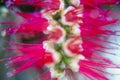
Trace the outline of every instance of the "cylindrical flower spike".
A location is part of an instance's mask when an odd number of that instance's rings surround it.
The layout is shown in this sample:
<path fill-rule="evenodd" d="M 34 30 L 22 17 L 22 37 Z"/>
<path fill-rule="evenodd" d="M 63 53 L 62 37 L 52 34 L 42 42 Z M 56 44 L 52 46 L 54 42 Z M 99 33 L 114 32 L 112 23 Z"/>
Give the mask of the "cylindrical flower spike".
<path fill-rule="evenodd" d="M 10 60 L 8 64 L 13 66 L 18 64 L 15 63 L 23 63 L 21 66 L 8 73 L 8 76 L 12 76 L 17 73 L 30 67 L 33 66 L 41 68 L 46 66 L 48 68 L 48 72 L 47 72 L 42 76 L 41 76 L 40 80 L 63 80 L 74 79 L 73 75 L 72 74 L 73 79 L 69 76 L 71 78 L 66 77 L 66 74 L 68 74 L 67 69 L 68 69 L 72 72 L 78 72 L 82 74 L 88 78 L 90 80 L 109 80 L 105 75 L 106 71 L 104 70 L 107 68 L 115 68 L 119 67 L 110 60 L 106 58 L 102 54 L 106 53 L 109 54 L 113 55 L 113 54 L 106 51 L 106 50 L 117 49 L 114 47 L 115 45 L 119 47 L 120 47 L 120 45 L 110 41 L 106 39 L 112 35 L 117 36 L 116 31 L 108 30 L 103 27 L 110 27 L 106 25 L 113 24 L 114 24 L 119 20 L 117 19 L 113 19 L 109 14 L 110 11 L 107 11 L 100 7 L 103 5 L 110 4 L 114 5 L 119 3 L 119 1 L 117 0 L 100 0 L 102 1 L 94 0 L 32 0 L 34 1 L 26 0 L 9 0 L 5 1 L 7 6 L 14 11 L 13 8 L 25 5 L 33 6 L 36 10 L 34 12 L 28 13 L 18 10 L 14 12 L 18 15 L 21 16 L 24 21 L 20 22 L 17 23 L 17 24 L 9 22 L 3 22 L 5 23 L 15 25 L 11 27 L 7 29 L 6 29 L 2 32 L 5 37 L 5 33 L 10 34 L 8 35 L 17 34 L 25 34 L 29 37 L 30 34 L 34 34 L 34 37 L 36 37 L 36 34 L 40 34 L 41 31 L 44 37 L 46 34 L 45 38 L 47 38 L 40 43 L 29 44 L 15 43 L 13 43 L 9 42 L 10 45 L 16 46 L 16 48 L 7 48 L 7 50 L 15 50 L 19 52 L 18 55 L 13 56 L 15 57 L 7 58 L 0 61 L 9 60 Z M 114 45 L 114 46 L 107 46 L 108 43 Z M 19 37 L 22 39 L 25 37 Z M 102 35 L 107 35 L 103 37 Z M 39 13 L 38 9 L 40 9 Z M 98 53 L 101 52 L 101 54 Z"/>

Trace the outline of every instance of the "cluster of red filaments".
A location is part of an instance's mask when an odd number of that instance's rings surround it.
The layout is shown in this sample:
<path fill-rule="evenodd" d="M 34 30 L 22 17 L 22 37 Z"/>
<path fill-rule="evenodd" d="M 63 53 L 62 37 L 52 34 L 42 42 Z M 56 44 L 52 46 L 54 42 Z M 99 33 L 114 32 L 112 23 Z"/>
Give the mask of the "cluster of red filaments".
<path fill-rule="evenodd" d="M 113 34 L 112 31 L 103 29 L 100 27 L 110 24 L 114 23 L 118 20 L 112 20 L 112 18 L 108 16 L 108 11 L 105 11 L 100 8 L 101 5 L 110 4 L 117 4 L 117 0 L 65 0 L 13 0 L 9 0 L 5 1 L 8 7 L 17 13 L 17 15 L 21 16 L 22 21 L 17 23 L 18 24 L 12 23 L 17 27 L 11 27 L 5 30 L 7 31 L 2 33 L 9 35 L 12 34 L 17 34 L 20 38 L 24 38 L 29 36 L 34 35 L 34 36 L 40 33 L 42 33 L 43 34 L 39 43 L 35 44 L 28 44 L 10 43 L 9 41 L 9 44 L 15 45 L 17 50 L 21 52 L 21 55 L 10 58 L 11 60 L 8 64 L 13 65 L 20 62 L 24 62 L 24 64 L 7 74 L 10 76 L 13 75 L 21 71 L 34 65 L 40 68 L 44 67 L 46 66 L 49 70 L 51 78 L 54 78 L 60 80 L 69 80 L 65 78 L 67 73 L 68 68 L 70 70 L 74 73 L 79 72 L 87 77 L 91 80 L 109 80 L 102 74 L 101 73 L 103 69 L 108 67 L 115 67 L 115 65 L 109 60 L 105 58 L 101 55 L 100 54 L 96 54 L 94 51 L 98 49 L 98 51 L 105 49 L 109 49 L 104 46 L 100 44 L 103 43 L 112 43 L 108 41 L 104 41 L 100 38 L 96 37 L 96 35 L 98 36 L 102 34 L 106 35 L 110 33 Z M 41 9 L 38 13 L 38 11 L 30 13 L 26 13 L 16 9 L 17 6 L 21 6 L 22 5 L 27 5 L 35 7 L 36 10 Z M 7 48 L 10 50 L 15 50 L 12 48 Z M 44 35 L 45 39 L 41 40 Z M 98 66 L 101 70 L 98 70 Z"/>
<path fill-rule="evenodd" d="M 43 31 L 43 33 L 48 35 L 48 39 L 44 41 L 43 42 L 44 49 L 51 54 L 54 61 L 51 63 L 46 65 L 49 69 L 50 67 L 51 77 L 56 78 L 63 78 L 64 75 L 65 77 L 65 70 L 68 68 L 72 70 L 72 71 L 79 72 L 79 68 L 80 68 L 78 64 L 80 60 L 80 59 L 84 59 L 84 57 L 81 53 L 82 50 L 83 52 L 82 43 L 82 39 L 80 33 L 80 25 L 78 24 L 82 23 L 81 16 L 82 18 L 82 9 L 83 7 L 79 4 L 80 5 L 76 8 L 71 6 L 67 6 L 66 8 L 66 4 L 61 0 L 60 2 L 61 4 L 59 10 L 53 13 L 49 12 L 47 13 L 43 11 L 44 16 L 48 19 L 49 26 L 46 28 L 48 29 Z M 73 16 L 74 13 L 77 16 Z M 77 2 L 74 4 L 78 4 Z M 73 4 L 73 2 L 70 3 Z"/>

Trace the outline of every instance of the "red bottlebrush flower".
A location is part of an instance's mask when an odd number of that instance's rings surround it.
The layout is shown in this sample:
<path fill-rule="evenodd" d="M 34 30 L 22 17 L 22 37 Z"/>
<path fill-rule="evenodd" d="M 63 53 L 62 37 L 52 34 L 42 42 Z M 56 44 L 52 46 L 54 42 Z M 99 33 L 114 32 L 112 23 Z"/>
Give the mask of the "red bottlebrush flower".
<path fill-rule="evenodd" d="M 118 20 L 117 19 L 113 20 L 112 21 L 110 16 L 108 16 L 108 13 L 110 12 L 99 9 L 84 9 L 83 12 L 84 13 L 83 16 L 84 16 L 83 19 L 83 27 L 84 25 L 87 26 L 91 27 L 95 28 L 93 27 L 100 28 L 101 26 L 105 26 L 105 25 L 114 23 Z M 92 22 L 96 21 L 96 24 Z M 88 24 L 85 24 L 86 23 Z"/>
<path fill-rule="evenodd" d="M 41 32 L 45 35 L 46 35 L 47 38 L 40 43 L 33 44 L 11 43 L 9 41 L 9 44 L 14 46 L 17 48 L 6 48 L 9 50 L 14 50 L 18 51 L 19 56 L 15 56 L 10 58 L 7 58 L 0 61 L 9 60 L 10 60 L 9 65 L 13 65 L 11 66 L 18 65 L 15 63 L 23 63 L 22 65 L 12 71 L 9 72 L 8 75 L 11 76 L 32 66 L 36 68 L 40 67 L 38 68 L 46 67 L 48 68 L 48 72 L 47 72 L 41 76 L 40 80 L 66 80 L 70 79 L 77 80 L 74 75 L 76 72 L 80 73 L 85 76 L 90 80 L 109 80 L 105 75 L 106 73 L 109 74 L 111 73 L 105 71 L 106 68 L 115 68 L 119 67 L 118 65 L 114 64 L 111 60 L 104 57 L 104 53 L 105 54 L 115 55 L 112 53 L 110 53 L 105 50 L 113 49 L 117 49 L 113 46 L 108 46 L 108 44 L 115 45 L 120 47 L 120 45 L 117 44 L 108 40 L 108 37 L 112 35 L 117 36 L 117 31 L 115 31 L 104 29 L 110 27 L 106 25 L 113 24 L 114 24 L 119 20 L 117 19 L 113 19 L 109 14 L 109 12 L 100 7 L 104 4 L 117 4 L 117 0 L 106 0 L 102 1 L 92 0 L 75 0 L 75 2 L 71 0 L 71 1 L 67 0 L 63 1 L 64 0 L 36 0 L 32 1 L 28 0 L 24 1 L 23 0 L 19 0 L 11 1 L 13 0 L 8 0 L 5 4 L 12 6 L 12 5 L 16 6 L 23 5 L 29 5 L 42 8 L 44 9 L 39 12 L 26 13 L 22 12 L 15 12 L 20 16 L 22 16 L 24 21 L 17 24 L 16 27 L 10 27 L 8 30 L 7 28 L 5 33 L 11 34 L 9 33 L 19 34 L 23 33 L 24 34 L 30 34 L 28 33 L 35 34 Z M 55 11 L 56 12 L 51 12 L 51 11 Z M 66 75 L 70 75 L 71 76 L 66 76 Z M 23 39 L 22 36 L 21 39 Z"/>
<path fill-rule="evenodd" d="M 90 60 L 81 60 L 79 63 L 80 67 L 79 71 L 84 75 L 90 79 L 88 80 L 96 80 L 94 79 L 101 80 L 110 80 L 104 76 L 106 73 L 109 74 L 111 74 L 107 72 L 102 70 L 102 69 L 107 68 L 113 68 L 115 67 L 109 64 L 104 64 L 99 62 L 95 62 Z M 89 73 L 89 74 L 88 75 L 88 73 Z"/>
<path fill-rule="evenodd" d="M 67 56 L 71 56 L 79 54 L 81 54 L 81 53 L 83 49 L 81 45 L 82 45 L 82 41 L 80 36 L 75 36 L 77 37 L 74 37 L 71 39 L 65 42 L 67 43 L 63 44 L 65 45 L 64 48 L 64 50 Z"/>
<path fill-rule="evenodd" d="M 20 17 L 21 15 L 23 18 L 23 22 L 22 22 L 18 24 L 15 25 L 17 26 L 10 28 L 7 29 L 7 34 L 16 33 L 28 32 L 32 32 L 37 33 L 42 32 L 42 31 L 47 29 L 48 24 L 48 20 L 44 18 L 41 14 L 42 13 L 36 13 L 32 14 L 28 13 L 18 13 Z"/>
<path fill-rule="evenodd" d="M 30 44 L 27 45 L 14 43 L 10 43 L 8 44 L 16 45 L 17 46 L 17 50 L 21 51 L 20 52 L 19 54 L 22 54 L 19 56 L 20 55 L 13 57 L 11 57 L 11 61 L 7 64 L 10 65 L 11 65 L 11 66 L 19 63 L 24 62 L 23 65 L 22 65 L 19 67 L 8 73 L 8 76 L 11 76 L 23 70 L 32 66 L 35 66 L 35 64 L 39 64 L 39 68 L 41 66 L 42 68 L 45 64 L 50 63 L 52 63 L 54 61 L 52 56 L 50 52 L 46 52 L 45 49 L 44 49 L 42 44 L 28 45 Z M 14 50 L 15 49 L 9 48 L 6 49 L 10 50 Z"/>
<path fill-rule="evenodd" d="M 60 0 L 49 0 L 43 1 L 41 0 L 41 6 L 44 6 L 42 7 L 48 10 L 53 10 L 54 11 L 59 9 L 60 7 Z"/>
<path fill-rule="evenodd" d="M 12 5 L 17 6 L 25 5 L 29 5 L 39 8 L 43 8 L 47 10 L 54 10 L 52 11 L 57 10 L 58 10 L 60 6 L 60 0 L 31 0 L 33 1 L 29 0 L 24 0 L 26 1 L 22 0 L 7 0 L 6 3 L 7 6 L 11 8 L 14 6 Z"/>
<path fill-rule="evenodd" d="M 86 6 L 93 7 L 97 7 L 101 5 L 105 5 L 108 4 L 106 5 L 114 4 L 118 4 L 120 2 L 117 0 L 99 0 L 101 1 L 95 0 L 79 0 L 82 2 L 80 3 Z"/>
<path fill-rule="evenodd" d="M 82 21 L 80 21 L 82 18 L 82 8 L 78 8 L 70 7 L 67 9 L 66 8 L 66 13 L 64 15 L 66 19 L 66 21 L 71 22 L 80 23 Z M 73 16 L 73 14 L 74 14 L 74 15 Z"/>

